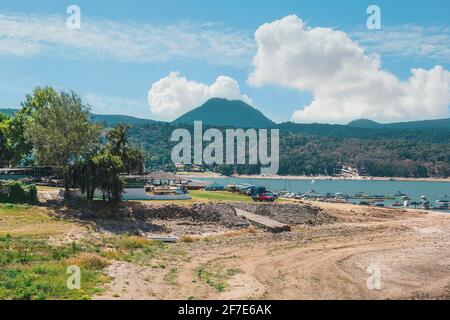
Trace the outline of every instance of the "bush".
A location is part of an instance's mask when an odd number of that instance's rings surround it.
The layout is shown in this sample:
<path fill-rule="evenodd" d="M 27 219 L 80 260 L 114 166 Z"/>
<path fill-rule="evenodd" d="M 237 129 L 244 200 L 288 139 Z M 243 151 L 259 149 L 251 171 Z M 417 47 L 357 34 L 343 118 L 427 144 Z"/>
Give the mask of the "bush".
<path fill-rule="evenodd" d="M 0 183 L 0 203 L 26 204 L 30 204 L 31 205 L 37 203 L 38 199 L 37 198 L 37 189 L 35 185 L 27 184 L 17 181 L 8 181 L 4 183 Z"/>
<path fill-rule="evenodd" d="M 67 261 L 68 264 L 86 268 L 92 270 L 101 270 L 108 266 L 110 264 L 108 260 L 105 258 L 95 254 L 91 253 L 82 253 L 77 256 L 69 259 Z"/>

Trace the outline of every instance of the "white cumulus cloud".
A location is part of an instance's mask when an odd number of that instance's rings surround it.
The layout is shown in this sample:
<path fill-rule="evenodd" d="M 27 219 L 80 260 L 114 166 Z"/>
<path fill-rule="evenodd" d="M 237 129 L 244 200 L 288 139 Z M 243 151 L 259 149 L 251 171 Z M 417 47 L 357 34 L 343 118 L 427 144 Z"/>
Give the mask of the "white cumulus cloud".
<path fill-rule="evenodd" d="M 366 54 L 361 46 L 345 33 L 327 28 L 308 28 L 297 16 L 292 15 L 276 21 L 262 25 L 255 33 L 258 50 L 253 63 L 255 67 L 248 80 L 249 84 L 256 86 L 274 84 L 310 92 L 314 95 L 312 103 L 293 114 L 292 119 L 297 122 L 319 122 L 342 123 L 362 117 L 384 122 L 444 117 L 449 115 L 450 93 L 450 73 L 441 66 L 436 66 L 430 70 L 412 69 L 412 76 L 404 82 L 381 67 L 380 57 L 375 54 Z"/>
<path fill-rule="evenodd" d="M 216 81 L 211 85 L 189 80 L 185 77 L 181 76 L 179 72 L 171 72 L 169 75 L 154 83 L 148 93 L 148 100 L 152 113 L 161 120 L 172 120 L 191 110 L 207 101 L 208 99 L 217 97 L 238 100 L 242 100 L 252 105 L 251 99 L 248 96 L 241 94 L 239 85 L 237 81 L 227 76 L 221 76 L 217 77 Z"/>

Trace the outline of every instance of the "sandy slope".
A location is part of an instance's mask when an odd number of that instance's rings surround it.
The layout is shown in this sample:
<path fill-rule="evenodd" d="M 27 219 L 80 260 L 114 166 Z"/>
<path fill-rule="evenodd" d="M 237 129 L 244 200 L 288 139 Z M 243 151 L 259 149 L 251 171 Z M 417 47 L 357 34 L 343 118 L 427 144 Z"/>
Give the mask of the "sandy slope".
<path fill-rule="evenodd" d="M 450 215 L 425 213 L 379 208 L 365 208 L 342 204 L 316 204 L 339 219 L 337 223 L 311 227 L 307 226 L 295 227 L 292 233 L 275 235 L 265 232 L 248 233 L 234 237 L 224 237 L 211 241 L 175 244 L 167 255 L 160 257 L 159 263 L 164 263 L 164 268 L 154 268 L 155 260 L 147 264 L 137 265 L 126 262 L 116 262 L 107 271 L 115 280 L 106 286 L 106 292 L 98 299 L 268 299 L 405 299 L 450 298 Z M 371 290 L 367 289 L 367 268 L 371 265 L 377 266 L 381 273 L 381 290 Z M 212 281 L 208 284 L 207 279 L 199 277 L 199 270 L 210 272 Z M 214 281 L 226 284 L 225 290 L 221 291 L 214 287 Z M 227 270 L 236 270 L 227 276 Z"/>

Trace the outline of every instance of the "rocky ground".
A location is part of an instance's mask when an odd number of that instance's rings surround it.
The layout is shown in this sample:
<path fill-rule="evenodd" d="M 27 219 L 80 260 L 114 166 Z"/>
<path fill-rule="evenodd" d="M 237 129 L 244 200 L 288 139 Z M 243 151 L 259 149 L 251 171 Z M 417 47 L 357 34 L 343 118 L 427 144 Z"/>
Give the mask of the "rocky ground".
<path fill-rule="evenodd" d="M 248 228 L 251 224 L 245 219 L 236 215 L 235 208 L 244 210 L 269 217 L 274 220 L 294 226 L 302 224 L 315 225 L 334 222 L 336 219 L 332 216 L 317 208 L 309 205 L 303 205 L 284 203 L 264 203 L 260 204 L 246 203 L 205 203 L 181 205 L 173 204 L 137 203 L 127 203 L 115 208 L 77 206 L 72 208 L 61 208 L 53 210 L 55 216 L 64 219 L 74 219 L 84 223 L 94 223 L 97 231 L 116 233 L 126 233 L 145 236 L 165 235 L 166 236 L 205 235 Z"/>

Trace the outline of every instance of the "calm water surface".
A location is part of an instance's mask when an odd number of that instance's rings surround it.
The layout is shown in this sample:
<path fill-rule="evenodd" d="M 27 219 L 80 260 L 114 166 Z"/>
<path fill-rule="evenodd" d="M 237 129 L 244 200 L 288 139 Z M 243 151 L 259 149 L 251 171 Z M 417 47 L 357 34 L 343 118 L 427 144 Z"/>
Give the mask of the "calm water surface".
<path fill-rule="evenodd" d="M 361 192 L 368 195 L 380 194 L 381 195 L 393 195 L 400 192 L 406 194 L 413 201 L 421 202 L 421 196 L 426 196 L 429 201 L 434 205 L 436 200 L 450 200 L 450 182 L 428 182 L 406 181 L 385 181 L 331 180 L 303 180 L 265 179 L 216 178 L 205 178 L 200 180 L 211 181 L 222 185 L 246 183 L 259 186 L 263 186 L 272 191 L 277 191 L 286 190 L 290 192 L 303 193 L 313 190 L 320 194 L 331 193 L 341 193 L 351 195 Z M 385 205 L 391 205 L 394 200 L 386 200 Z"/>

